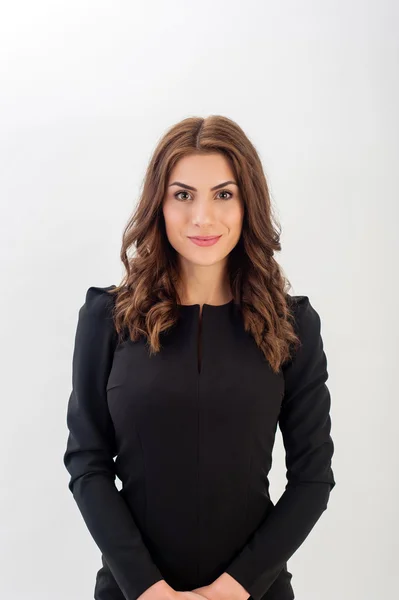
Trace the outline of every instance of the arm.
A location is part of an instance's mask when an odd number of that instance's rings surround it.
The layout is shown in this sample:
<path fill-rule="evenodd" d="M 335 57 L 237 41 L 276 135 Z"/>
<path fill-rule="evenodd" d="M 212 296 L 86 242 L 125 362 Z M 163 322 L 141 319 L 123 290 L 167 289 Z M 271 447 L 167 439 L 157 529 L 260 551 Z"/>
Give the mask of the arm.
<path fill-rule="evenodd" d="M 90 533 L 103 554 L 116 581 L 127 600 L 135 600 L 149 587 L 163 578 L 144 544 L 139 530 L 127 505 L 115 485 L 114 457 L 117 453 L 114 429 L 107 405 L 106 387 L 117 339 L 110 309 L 113 298 L 102 288 L 90 287 L 87 292 L 85 304 L 80 308 L 73 355 L 72 388 L 67 410 L 67 423 L 69 434 L 63 461 L 70 475 L 69 487 Z"/>
<path fill-rule="evenodd" d="M 304 541 L 326 508 L 331 490 L 335 485 L 334 475 L 331 466 L 334 446 L 330 433 L 331 426 L 330 411 L 330 394 L 325 382 L 328 377 L 326 357 L 323 348 L 320 318 L 306 296 L 299 296 L 295 306 L 297 331 L 302 343 L 295 355 L 283 368 L 285 388 L 279 419 L 286 454 L 287 484 L 284 492 L 273 509 L 225 571 L 232 577 L 256 600 L 260 600 L 278 576 L 284 565 Z M 242 594 L 243 589 L 237 586 L 237 593 Z"/>

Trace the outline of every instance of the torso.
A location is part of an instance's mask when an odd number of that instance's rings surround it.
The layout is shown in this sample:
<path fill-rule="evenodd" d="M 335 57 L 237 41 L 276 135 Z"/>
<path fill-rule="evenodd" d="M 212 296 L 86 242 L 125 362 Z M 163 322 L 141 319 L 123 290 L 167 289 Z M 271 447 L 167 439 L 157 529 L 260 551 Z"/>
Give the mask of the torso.
<path fill-rule="evenodd" d="M 168 580 L 181 589 L 191 589 L 212 578 L 216 569 L 225 565 L 264 519 L 273 506 L 269 496 L 267 475 L 271 467 L 274 439 L 284 386 L 283 374 L 275 374 L 252 338 L 244 329 L 242 314 L 232 303 L 224 306 L 196 305 L 180 307 L 180 317 L 174 328 L 161 334 L 162 350 L 151 357 L 145 340 L 121 342 L 116 349 L 107 385 L 107 403 L 115 432 L 117 448 L 115 468 L 123 487 L 123 497 L 141 529 L 144 540 Z"/>

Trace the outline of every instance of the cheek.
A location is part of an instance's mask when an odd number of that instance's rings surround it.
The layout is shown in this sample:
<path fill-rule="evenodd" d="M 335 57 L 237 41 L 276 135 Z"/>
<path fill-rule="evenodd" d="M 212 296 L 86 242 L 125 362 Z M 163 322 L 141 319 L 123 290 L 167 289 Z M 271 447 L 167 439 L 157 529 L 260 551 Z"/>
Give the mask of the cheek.
<path fill-rule="evenodd" d="M 184 216 L 180 210 L 173 209 L 165 206 L 163 213 L 164 214 L 165 226 L 167 231 L 171 236 L 178 234 L 180 230 L 184 227 Z"/>
<path fill-rule="evenodd" d="M 225 214 L 224 222 L 230 231 L 240 231 L 242 226 L 243 218 L 243 213 L 241 207 L 237 206 L 233 206 L 231 211 Z"/>

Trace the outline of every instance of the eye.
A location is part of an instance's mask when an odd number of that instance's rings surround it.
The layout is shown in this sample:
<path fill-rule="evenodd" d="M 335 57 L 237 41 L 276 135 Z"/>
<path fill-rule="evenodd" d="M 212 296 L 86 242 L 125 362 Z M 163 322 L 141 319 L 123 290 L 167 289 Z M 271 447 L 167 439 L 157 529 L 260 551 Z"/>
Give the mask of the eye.
<path fill-rule="evenodd" d="M 222 190 L 217 194 L 229 194 L 229 197 L 227 198 L 221 198 L 224 200 L 229 200 L 233 195 L 233 193 L 227 190 Z M 174 197 L 179 200 L 184 200 L 182 201 L 186 200 L 184 199 L 179 198 L 180 194 L 186 194 L 191 195 L 186 191 L 181 191 L 174 194 Z"/>
<path fill-rule="evenodd" d="M 233 193 L 227 190 L 222 190 L 218 193 L 221 194 L 229 194 L 230 196 L 229 198 L 225 198 L 226 200 L 230 199 L 233 195 Z"/>
<path fill-rule="evenodd" d="M 181 191 L 176 193 L 175 192 L 174 196 L 176 199 L 181 200 L 181 199 L 177 197 L 181 194 L 187 194 L 189 193 L 185 191 Z"/>

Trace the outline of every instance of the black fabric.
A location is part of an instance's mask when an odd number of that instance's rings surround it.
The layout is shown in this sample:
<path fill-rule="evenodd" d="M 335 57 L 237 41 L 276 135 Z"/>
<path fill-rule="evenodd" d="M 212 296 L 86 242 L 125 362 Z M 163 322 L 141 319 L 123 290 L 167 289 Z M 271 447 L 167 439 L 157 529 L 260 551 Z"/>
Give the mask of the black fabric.
<path fill-rule="evenodd" d="M 326 356 L 323 347 L 320 318 L 307 296 L 289 296 L 295 315 L 296 328 L 302 343 L 295 356 L 276 375 L 244 326 L 240 309 L 234 301 L 218 306 L 204 304 L 199 330 L 200 305 L 180 305 L 178 325 L 161 335 L 162 352 L 151 356 L 144 339 L 134 342 L 126 340 L 118 344 L 112 317 L 113 298 L 108 292 L 111 287 L 90 287 L 79 313 L 73 356 L 72 389 L 67 408 L 68 441 L 63 461 L 70 475 L 69 487 L 92 536 L 102 553 L 102 566 L 96 575 L 95 600 L 134 600 L 157 580 L 164 579 L 179 592 L 209 584 L 225 571 L 244 586 L 252 600 L 293 600 L 294 594 L 286 562 L 302 544 L 326 508 L 335 480 L 331 465 L 334 448 L 331 436 L 330 401 Z M 270 500 L 268 476 L 277 426 L 281 429 L 286 452 L 287 486 L 276 505 Z M 201 369 L 198 373 L 198 334 L 201 338 Z M 115 484 L 116 475 L 123 484 L 119 492 Z"/>

